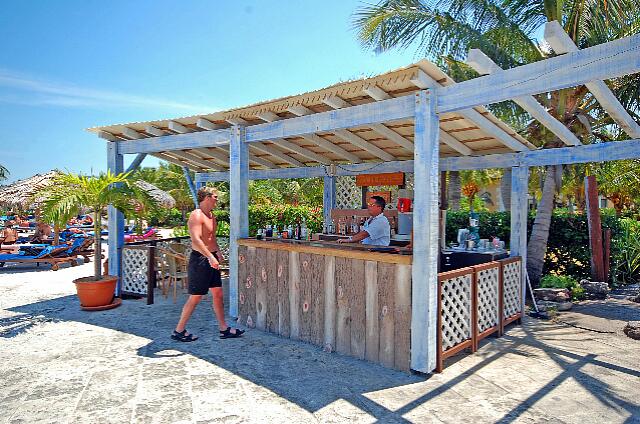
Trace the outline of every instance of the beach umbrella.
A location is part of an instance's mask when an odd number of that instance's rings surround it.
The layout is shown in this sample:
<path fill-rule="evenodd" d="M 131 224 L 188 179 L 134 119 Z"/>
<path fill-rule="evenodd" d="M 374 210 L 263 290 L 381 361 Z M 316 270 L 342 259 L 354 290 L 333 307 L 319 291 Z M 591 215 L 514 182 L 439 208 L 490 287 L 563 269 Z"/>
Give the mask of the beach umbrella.
<path fill-rule="evenodd" d="M 157 202 L 157 204 L 167 209 L 171 208 L 175 206 L 175 199 L 167 192 L 162 190 L 154 185 L 143 180 L 138 180 L 134 182 L 137 187 L 144 191 Z"/>
<path fill-rule="evenodd" d="M 54 179 L 60 172 L 59 170 L 53 170 L 43 174 L 37 174 L 26 179 L 20 180 L 8 185 L 0 186 L 0 206 L 10 208 L 15 208 L 21 210 L 31 209 L 36 208 L 43 199 L 36 198 L 36 194 L 41 190 L 51 185 Z"/>

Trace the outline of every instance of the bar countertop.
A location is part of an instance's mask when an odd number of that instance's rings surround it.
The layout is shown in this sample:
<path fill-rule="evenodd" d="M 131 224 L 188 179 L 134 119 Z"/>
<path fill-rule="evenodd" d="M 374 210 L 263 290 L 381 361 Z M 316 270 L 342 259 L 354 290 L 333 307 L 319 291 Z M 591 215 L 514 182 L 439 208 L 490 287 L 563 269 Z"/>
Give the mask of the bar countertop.
<path fill-rule="evenodd" d="M 401 254 L 369 251 L 377 247 L 353 243 L 345 244 L 340 244 L 336 242 L 320 241 L 315 240 L 311 241 L 286 239 L 273 239 L 259 240 L 252 238 L 244 238 L 238 240 L 238 244 L 243 246 L 263 248 L 315 254 L 365 260 L 398 264 L 411 265 L 412 261 L 411 251 L 400 247 Z"/>

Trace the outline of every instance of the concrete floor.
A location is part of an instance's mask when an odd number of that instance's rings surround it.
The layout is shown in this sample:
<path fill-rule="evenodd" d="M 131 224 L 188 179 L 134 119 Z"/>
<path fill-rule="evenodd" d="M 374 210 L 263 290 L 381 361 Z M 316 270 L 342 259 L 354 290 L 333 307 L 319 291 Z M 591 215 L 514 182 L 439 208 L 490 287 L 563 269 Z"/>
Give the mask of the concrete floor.
<path fill-rule="evenodd" d="M 52 271 L 45 267 L 14 267 L 0 270 L 0 422 L 17 423 L 51 422 L 88 423 L 330 422 L 509 423 L 513 422 L 594 423 L 640 423 L 640 343 L 616 334 L 589 331 L 563 324 L 526 320 L 523 326 L 510 328 L 502 339 L 487 338 L 477 354 L 454 357 L 443 373 L 425 377 L 392 371 L 366 362 L 323 352 L 318 347 L 251 330 L 241 339 L 219 341 L 208 299 L 199 306 L 188 329 L 202 338 L 190 344 L 172 342 L 168 337 L 176 322 L 185 296 L 181 296 L 176 304 L 157 295 L 157 303 L 148 307 L 144 301 L 127 300 L 115 310 L 91 313 L 80 311 L 71 279 L 92 273 L 92 264 Z"/>

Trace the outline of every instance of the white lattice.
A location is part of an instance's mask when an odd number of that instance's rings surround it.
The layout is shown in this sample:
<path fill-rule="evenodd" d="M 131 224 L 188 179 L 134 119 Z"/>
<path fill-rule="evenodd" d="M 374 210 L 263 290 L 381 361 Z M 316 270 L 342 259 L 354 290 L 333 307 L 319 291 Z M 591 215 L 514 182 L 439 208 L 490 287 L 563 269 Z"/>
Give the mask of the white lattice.
<path fill-rule="evenodd" d="M 507 263 L 503 268 L 503 281 L 504 287 L 503 291 L 504 301 L 504 317 L 508 318 L 513 316 L 521 311 L 521 261 Z"/>
<path fill-rule="evenodd" d="M 336 209 L 359 209 L 362 205 L 362 191 L 361 187 L 356 186 L 356 180 L 355 176 L 338 176 L 336 179 Z M 397 201 L 399 186 L 370 186 L 367 191 L 391 191 L 391 197 L 392 201 L 387 205 L 387 209 L 396 209 L 396 204 L 395 199 Z M 405 173 L 405 187 L 411 191 L 414 187 L 414 173 Z"/>
<path fill-rule="evenodd" d="M 129 293 L 133 293 L 145 295 L 147 294 L 147 285 L 148 253 L 148 249 L 136 249 L 124 247 L 122 251 L 122 291 Z"/>
<path fill-rule="evenodd" d="M 442 349 L 446 350 L 459 344 L 471 338 L 471 274 L 467 274 L 452 278 L 441 282 L 442 288 L 441 304 L 442 322 Z"/>
<path fill-rule="evenodd" d="M 478 294 L 478 331 L 482 332 L 499 324 L 499 309 L 498 301 L 499 291 L 499 267 L 497 264 L 495 267 L 479 271 L 476 275 Z"/>
<path fill-rule="evenodd" d="M 339 176 L 335 178 L 336 184 L 336 192 L 335 209 L 357 209 L 361 208 L 362 202 L 362 193 L 361 188 L 356 186 L 356 181 L 355 176 Z"/>

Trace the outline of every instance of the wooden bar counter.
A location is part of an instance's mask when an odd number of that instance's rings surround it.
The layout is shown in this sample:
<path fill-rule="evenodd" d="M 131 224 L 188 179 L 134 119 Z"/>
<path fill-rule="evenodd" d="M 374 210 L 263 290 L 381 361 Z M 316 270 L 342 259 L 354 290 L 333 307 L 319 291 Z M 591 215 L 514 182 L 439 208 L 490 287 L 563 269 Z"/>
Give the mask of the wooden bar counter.
<path fill-rule="evenodd" d="M 411 294 L 411 266 L 412 256 L 368 251 L 366 246 L 314 241 L 240 239 L 239 243 L 239 319 L 241 324 L 321 346 L 328 352 L 333 351 L 378 363 L 391 368 L 408 371 L 410 363 Z"/>

